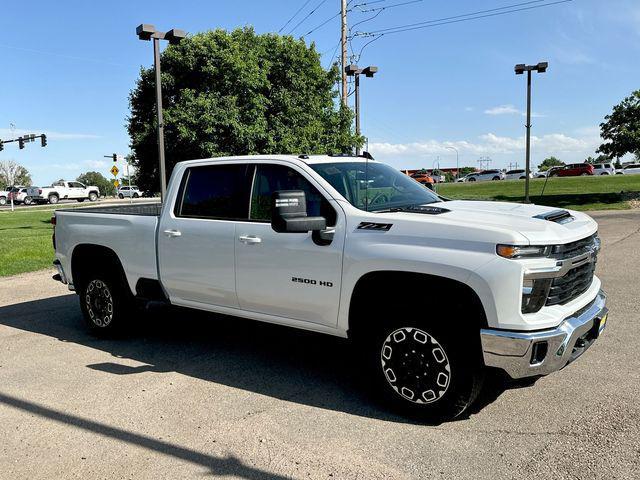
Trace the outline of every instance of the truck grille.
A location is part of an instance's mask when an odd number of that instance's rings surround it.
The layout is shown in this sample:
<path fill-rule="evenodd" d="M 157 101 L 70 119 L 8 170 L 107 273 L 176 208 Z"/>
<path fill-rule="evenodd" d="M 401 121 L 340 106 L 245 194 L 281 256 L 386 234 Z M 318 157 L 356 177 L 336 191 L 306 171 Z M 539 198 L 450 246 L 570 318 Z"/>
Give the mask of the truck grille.
<path fill-rule="evenodd" d="M 599 241 L 596 233 L 588 237 L 567 244 L 555 246 L 552 253 L 552 256 L 560 260 L 568 259 L 582 254 L 595 248 L 599 250 Z"/>
<path fill-rule="evenodd" d="M 552 280 L 546 303 L 547 306 L 567 303 L 584 293 L 590 286 L 594 277 L 599 247 L 599 240 L 596 233 L 594 235 L 578 241 L 555 247 L 554 252 L 554 256 L 559 259 L 567 259 L 575 257 L 591 251 L 593 256 L 591 261 L 570 270 L 563 276 Z"/>

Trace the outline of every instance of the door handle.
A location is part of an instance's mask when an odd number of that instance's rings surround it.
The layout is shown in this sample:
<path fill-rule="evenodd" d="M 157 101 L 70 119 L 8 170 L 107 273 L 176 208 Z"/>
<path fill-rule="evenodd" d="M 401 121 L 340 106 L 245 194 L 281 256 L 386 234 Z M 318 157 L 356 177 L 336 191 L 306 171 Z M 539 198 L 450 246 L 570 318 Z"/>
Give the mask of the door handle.
<path fill-rule="evenodd" d="M 173 230 L 169 229 L 171 230 L 165 230 L 163 233 L 168 237 L 179 237 L 181 236 L 181 232 L 178 230 Z"/>
<path fill-rule="evenodd" d="M 239 235 L 239 240 L 241 243 L 250 244 L 256 244 L 261 243 L 262 239 L 260 237 L 254 236 L 241 235 L 240 237 Z"/>

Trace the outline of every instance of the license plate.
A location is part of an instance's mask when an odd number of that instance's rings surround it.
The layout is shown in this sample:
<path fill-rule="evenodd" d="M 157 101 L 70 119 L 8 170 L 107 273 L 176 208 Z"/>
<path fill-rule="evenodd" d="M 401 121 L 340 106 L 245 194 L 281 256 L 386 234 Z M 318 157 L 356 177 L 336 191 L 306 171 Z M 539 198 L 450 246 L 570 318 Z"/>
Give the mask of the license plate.
<path fill-rule="evenodd" d="M 598 331 L 600 335 L 604 329 L 605 328 L 608 315 L 609 314 L 605 314 L 600 320 L 599 322 L 599 326 Z"/>

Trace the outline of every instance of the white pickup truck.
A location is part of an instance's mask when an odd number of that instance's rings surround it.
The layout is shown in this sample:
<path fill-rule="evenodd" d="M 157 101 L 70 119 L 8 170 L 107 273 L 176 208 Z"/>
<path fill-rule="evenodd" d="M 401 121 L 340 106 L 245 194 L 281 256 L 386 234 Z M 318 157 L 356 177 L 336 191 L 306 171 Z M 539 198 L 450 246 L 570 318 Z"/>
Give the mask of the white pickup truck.
<path fill-rule="evenodd" d="M 59 200 L 66 199 L 76 200 L 82 202 L 87 199 L 92 202 L 97 200 L 100 195 L 98 186 L 86 186 L 79 182 L 58 181 L 54 183 L 49 187 L 30 187 L 27 191 L 27 195 L 31 197 L 34 203 L 40 203 L 47 202 L 51 204 L 57 204 Z"/>
<path fill-rule="evenodd" d="M 600 245 L 595 221 L 583 213 L 533 205 L 492 202 L 445 200 L 390 166 L 362 157 L 273 155 L 206 159 L 179 163 L 173 171 L 164 204 L 100 207 L 55 211 L 54 228 L 56 278 L 77 292 L 87 325 L 96 332 L 108 332 L 136 319 L 130 307 L 133 302 L 156 302 L 222 313 L 350 338 L 359 351 L 361 373 L 381 398 L 403 413 L 430 418 L 452 418 L 462 413 L 477 397 L 486 368 L 501 369 L 513 378 L 542 376 L 560 369 L 581 355 L 600 336 L 607 318 L 604 293 L 594 271 Z M 415 308 L 415 298 L 426 294 L 440 300 L 429 310 Z"/>

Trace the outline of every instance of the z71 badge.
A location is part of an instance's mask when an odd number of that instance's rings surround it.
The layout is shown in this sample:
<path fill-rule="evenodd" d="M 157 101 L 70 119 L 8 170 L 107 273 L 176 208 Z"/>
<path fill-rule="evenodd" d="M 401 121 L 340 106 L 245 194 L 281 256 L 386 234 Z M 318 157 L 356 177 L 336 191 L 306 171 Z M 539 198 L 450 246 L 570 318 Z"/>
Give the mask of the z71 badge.
<path fill-rule="evenodd" d="M 292 277 L 292 282 L 299 283 L 328 287 L 333 287 L 333 283 L 329 281 L 318 281 L 314 279 L 303 278 L 299 277 Z"/>

